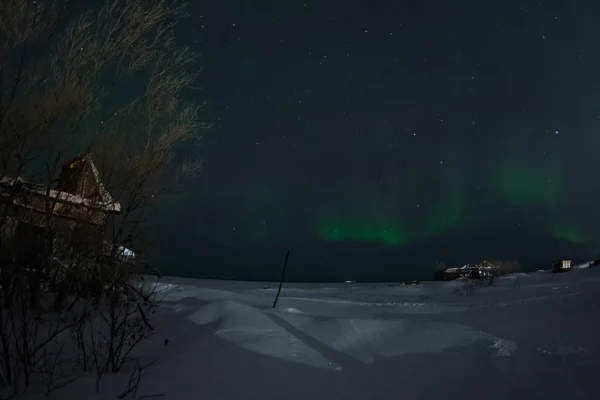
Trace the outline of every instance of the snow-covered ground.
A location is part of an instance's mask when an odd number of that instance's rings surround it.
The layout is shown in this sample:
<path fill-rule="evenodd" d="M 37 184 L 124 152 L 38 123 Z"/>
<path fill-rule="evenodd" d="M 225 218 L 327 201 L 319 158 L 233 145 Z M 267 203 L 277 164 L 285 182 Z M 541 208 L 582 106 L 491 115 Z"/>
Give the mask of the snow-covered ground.
<path fill-rule="evenodd" d="M 154 325 L 170 339 L 170 345 L 164 346 L 162 340 L 145 344 L 145 361 L 158 360 L 143 379 L 138 397 L 169 399 L 463 399 L 594 399 L 600 396 L 600 303 L 600 268 L 588 268 L 561 274 L 545 273 L 517 274 L 497 279 L 493 286 L 479 286 L 472 297 L 461 294 L 462 282 L 424 282 L 420 285 L 364 284 L 285 284 L 276 309 L 272 309 L 277 283 L 211 281 L 165 277 L 162 288 L 163 306 L 154 316 Z M 83 398 L 82 389 L 90 383 L 84 379 L 52 394 L 55 399 L 94 398 L 93 385 Z M 113 398 L 109 381 L 99 398 Z"/>

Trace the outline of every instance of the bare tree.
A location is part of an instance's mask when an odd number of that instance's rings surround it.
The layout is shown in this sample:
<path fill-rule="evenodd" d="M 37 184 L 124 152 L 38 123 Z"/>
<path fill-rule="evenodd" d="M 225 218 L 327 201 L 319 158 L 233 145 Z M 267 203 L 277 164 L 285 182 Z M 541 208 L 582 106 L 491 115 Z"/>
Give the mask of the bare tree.
<path fill-rule="evenodd" d="M 199 75 L 199 55 L 176 43 L 174 29 L 180 19 L 188 16 L 184 4 L 176 0 L 107 0 L 101 8 L 70 17 L 74 12 L 69 1 L 6 0 L 0 3 L 0 227 L 0 386 L 13 387 L 16 393 L 31 384 L 30 377 L 41 374 L 49 391 L 61 385 L 65 365 L 80 365 L 83 370 L 94 370 L 97 375 L 119 371 L 131 358 L 136 345 L 156 333 L 149 319 L 156 304 L 155 290 L 141 282 L 139 274 L 148 255 L 143 246 L 149 239 L 148 214 L 161 196 L 182 189 L 184 183 L 201 171 L 201 159 L 178 161 L 177 152 L 185 143 L 197 141 L 208 126 L 199 119 L 202 104 L 186 101 Z M 83 152 L 91 152 L 104 186 L 84 200 L 83 223 L 64 222 L 57 217 L 57 209 L 66 208 L 57 192 L 64 162 Z M 14 239 L 22 226 L 36 226 L 36 241 Z M 68 342 L 76 350 L 77 360 L 56 357 Z M 123 262 L 122 243 L 136 251 L 135 263 Z M 119 212 L 105 214 L 99 210 L 119 204 Z M 22 248 L 27 243 L 36 243 L 29 253 Z M 21 256 L 40 253 L 38 258 Z"/>
<path fill-rule="evenodd" d="M 464 277 L 463 283 L 464 287 L 463 286 L 464 294 L 467 296 L 472 296 L 475 294 L 477 287 L 477 281 L 474 279 L 468 277 Z"/>

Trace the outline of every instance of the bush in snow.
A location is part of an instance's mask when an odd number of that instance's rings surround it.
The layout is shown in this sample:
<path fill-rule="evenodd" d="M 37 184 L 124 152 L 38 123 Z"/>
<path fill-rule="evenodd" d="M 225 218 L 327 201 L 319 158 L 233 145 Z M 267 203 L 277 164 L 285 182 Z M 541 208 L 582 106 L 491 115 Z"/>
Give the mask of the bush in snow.
<path fill-rule="evenodd" d="M 463 289 L 466 296 L 470 296 L 474 295 L 477 287 L 477 280 L 465 277 L 463 281 L 464 285 Z"/>

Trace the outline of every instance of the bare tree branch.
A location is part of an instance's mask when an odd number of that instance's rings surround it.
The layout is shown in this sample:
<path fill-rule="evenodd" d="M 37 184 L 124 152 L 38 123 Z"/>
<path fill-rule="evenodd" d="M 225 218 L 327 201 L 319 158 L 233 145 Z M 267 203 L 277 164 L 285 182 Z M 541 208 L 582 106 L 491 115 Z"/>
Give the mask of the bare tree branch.
<path fill-rule="evenodd" d="M 106 0 L 101 7 L 67 20 L 69 1 L 0 0 L 0 176 L 2 201 L 0 208 L 0 386 L 13 386 L 17 392 L 27 387 L 35 376 L 42 376 L 49 392 L 71 380 L 62 373 L 74 363 L 96 373 L 97 389 L 105 373 L 117 372 L 130 361 L 137 344 L 157 334 L 150 318 L 157 304 L 156 284 L 149 286 L 139 278 L 148 241 L 148 210 L 164 194 L 176 192 L 199 173 L 203 164 L 199 158 L 182 160 L 178 153 L 184 146 L 197 143 L 209 125 L 201 120 L 202 103 L 188 101 L 187 90 L 197 91 L 200 56 L 184 46 L 177 45 L 174 32 L 179 20 L 188 16 L 184 3 L 177 0 Z M 112 205 L 119 204 L 121 212 L 100 213 L 101 194 L 86 194 L 84 206 L 79 207 L 80 220 L 58 217 L 57 210 L 68 208 L 58 195 L 62 171 L 67 160 L 90 151 L 106 192 L 110 193 Z M 63 349 L 68 343 L 78 352 L 76 361 L 61 358 L 56 349 Z M 135 262 L 123 262 L 123 244 L 136 251 Z M 139 368 L 128 390 L 135 394 L 142 374 Z M 21 226 L 32 238 L 24 240 L 14 238 Z"/>

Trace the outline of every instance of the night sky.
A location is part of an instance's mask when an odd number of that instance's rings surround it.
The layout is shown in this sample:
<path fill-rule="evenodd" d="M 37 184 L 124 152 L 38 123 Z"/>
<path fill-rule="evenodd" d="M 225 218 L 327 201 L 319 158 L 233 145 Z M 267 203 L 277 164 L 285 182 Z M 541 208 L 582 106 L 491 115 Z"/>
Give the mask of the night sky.
<path fill-rule="evenodd" d="M 600 142 L 600 2 L 577 0 L 553 1 L 468 0 L 456 2 L 438 0 L 380 1 L 331 0 L 247 1 L 191 1 L 192 17 L 180 25 L 179 38 L 204 54 L 199 101 L 206 101 L 205 118 L 214 124 L 197 151 L 206 161 L 206 168 L 186 193 L 170 199 L 158 216 L 161 242 L 160 267 L 164 273 L 230 279 L 277 279 L 287 248 L 291 250 L 288 278 L 296 280 L 387 280 L 430 277 L 437 259 L 450 265 L 480 262 L 481 258 L 516 259 L 527 269 L 547 267 L 554 257 L 582 259 L 598 257 L 600 233 L 598 154 Z"/>

